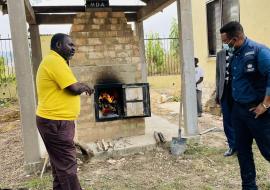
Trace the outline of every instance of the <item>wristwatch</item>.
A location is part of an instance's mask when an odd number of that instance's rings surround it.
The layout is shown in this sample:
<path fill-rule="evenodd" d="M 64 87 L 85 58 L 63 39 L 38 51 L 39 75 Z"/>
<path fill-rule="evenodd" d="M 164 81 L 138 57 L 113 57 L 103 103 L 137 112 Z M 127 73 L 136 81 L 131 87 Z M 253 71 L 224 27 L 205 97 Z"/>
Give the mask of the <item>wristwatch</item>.
<path fill-rule="evenodd" d="M 270 106 L 270 105 L 267 105 L 262 102 L 261 105 L 266 109 L 268 109 Z"/>

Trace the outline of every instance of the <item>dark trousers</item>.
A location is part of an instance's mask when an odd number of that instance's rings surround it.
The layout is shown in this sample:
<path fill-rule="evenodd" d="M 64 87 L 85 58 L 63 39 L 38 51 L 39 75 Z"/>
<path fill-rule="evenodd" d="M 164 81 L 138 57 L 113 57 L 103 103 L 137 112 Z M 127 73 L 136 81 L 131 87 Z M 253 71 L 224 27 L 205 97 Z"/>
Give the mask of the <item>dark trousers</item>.
<path fill-rule="evenodd" d="M 197 100 L 197 108 L 198 114 L 201 114 L 203 112 L 202 107 L 202 91 L 200 90 L 196 90 Z"/>
<path fill-rule="evenodd" d="M 221 107 L 223 118 L 223 125 L 225 134 L 227 138 L 228 143 L 230 148 L 235 148 L 235 129 L 232 124 L 232 102 L 231 93 L 229 92 L 229 88 L 224 88 L 223 97 L 222 95 L 221 103 Z"/>
<path fill-rule="evenodd" d="M 50 161 L 52 168 L 52 174 L 54 179 L 53 184 L 53 190 L 81 190 L 81 188 L 77 175 L 76 148 L 73 140 L 75 132 L 75 126 L 74 121 L 60 120 L 51 120 L 43 118 L 37 116 L 36 119 L 38 129 L 41 136 L 43 140 L 49 155 Z"/>
<path fill-rule="evenodd" d="M 236 130 L 236 148 L 239 154 L 237 154 L 240 167 L 240 171 L 242 180 L 242 190 L 257 190 L 255 165 L 254 162 L 252 148 L 253 138 L 255 140 L 260 151 L 263 156 L 266 160 L 270 161 L 270 113 L 266 112 L 262 115 L 255 119 L 255 114 L 249 111 L 250 108 L 258 105 L 258 103 L 252 104 L 244 104 L 234 103 L 232 113 L 232 123 Z"/>

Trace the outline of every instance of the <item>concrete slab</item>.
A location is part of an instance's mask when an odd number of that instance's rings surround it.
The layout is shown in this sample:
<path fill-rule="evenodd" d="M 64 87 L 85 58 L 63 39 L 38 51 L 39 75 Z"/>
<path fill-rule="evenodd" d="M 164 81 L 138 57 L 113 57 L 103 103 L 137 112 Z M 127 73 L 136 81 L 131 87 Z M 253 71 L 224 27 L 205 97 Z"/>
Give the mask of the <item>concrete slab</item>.
<path fill-rule="evenodd" d="M 175 113 L 177 113 L 177 115 L 180 111 L 180 102 L 167 102 L 165 103 L 159 104 L 158 107 L 168 110 L 170 110 L 172 114 Z"/>
<path fill-rule="evenodd" d="M 171 123 L 165 119 L 162 118 L 153 114 L 151 115 L 153 116 L 145 119 L 146 123 L 146 128 L 145 135 L 130 137 L 122 138 L 115 140 L 109 141 L 105 141 L 106 143 L 109 142 L 113 144 L 113 148 L 109 148 L 108 151 L 99 151 L 96 143 L 90 143 L 86 145 L 90 148 L 90 149 L 94 151 L 95 158 L 108 157 L 116 157 L 128 154 L 138 153 L 147 151 L 155 149 L 157 146 L 156 142 L 153 135 L 154 131 L 161 132 L 162 132 L 166 140 L 169 142 L 171 141 L 172 137 L 177 137 L 178 135 L 178 126 Z"/>

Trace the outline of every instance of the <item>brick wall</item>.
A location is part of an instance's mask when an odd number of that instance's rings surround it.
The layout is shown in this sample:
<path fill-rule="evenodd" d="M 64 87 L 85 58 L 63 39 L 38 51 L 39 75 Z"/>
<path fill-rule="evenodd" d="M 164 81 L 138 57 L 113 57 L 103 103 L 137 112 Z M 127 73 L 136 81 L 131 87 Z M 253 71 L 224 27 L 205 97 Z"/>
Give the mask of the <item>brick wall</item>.
<path fill-rule="evenodd" d="M 104 79 L 114 79 L 118 82 L 125 83 L 137 83 L 142 82 L 140 53 L 138 37 L 134 35 L 130 24 L 128 24 L 124 13 L 120 12 L 88 12 L 84 13 L 78 13 L 74 19 L 70 34 L 76 46 L 77 51 L 71 63 L 71 66 L 78 80 L 86 83 L 92 87 Z M 112 121 L 106 122 L 95 122 L 94 97 L 81 96 L 81 113 L 77 123 L 78 125 L 78 137 L 80 141 L 88 142 L 103 139 L 110 139 L 114 138 L 139 135 L 144 134 L 145 129 L 144 118 Z"/>

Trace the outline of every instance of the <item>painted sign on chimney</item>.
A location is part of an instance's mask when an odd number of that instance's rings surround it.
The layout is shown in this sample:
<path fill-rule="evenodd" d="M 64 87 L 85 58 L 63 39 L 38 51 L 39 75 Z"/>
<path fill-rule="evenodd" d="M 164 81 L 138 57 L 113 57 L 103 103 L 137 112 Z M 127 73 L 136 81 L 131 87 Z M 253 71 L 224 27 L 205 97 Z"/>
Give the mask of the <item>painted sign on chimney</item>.
<path fill-rule="evenodd" d="M 104 8 L 109 7 L 109 0 L 86 0 L 86 8 Z"/>

